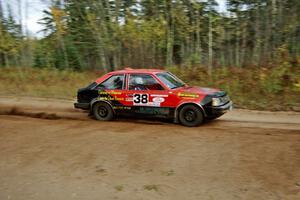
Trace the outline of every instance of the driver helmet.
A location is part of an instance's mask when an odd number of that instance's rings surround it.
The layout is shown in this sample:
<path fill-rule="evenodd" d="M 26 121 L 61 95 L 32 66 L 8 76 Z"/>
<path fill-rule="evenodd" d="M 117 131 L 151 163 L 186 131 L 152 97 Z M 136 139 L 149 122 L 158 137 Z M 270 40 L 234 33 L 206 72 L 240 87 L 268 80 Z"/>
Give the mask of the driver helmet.
<path fill-rule="evenodd" d="M 143 83 L 143 79 L 140 77 L 136 77 L 135 79 L 135 83 L 141 85 L 145 84 Z"/>

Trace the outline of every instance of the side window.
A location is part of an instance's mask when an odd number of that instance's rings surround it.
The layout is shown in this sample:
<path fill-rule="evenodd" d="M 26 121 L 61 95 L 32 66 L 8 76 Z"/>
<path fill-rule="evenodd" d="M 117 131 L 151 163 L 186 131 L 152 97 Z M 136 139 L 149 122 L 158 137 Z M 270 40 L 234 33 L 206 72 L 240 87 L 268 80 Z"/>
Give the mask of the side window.
<path fill-rule="evenodd" d="M 119 90 L 124 89 L 124 79 L 125 75 L 123 74 L 119 74 L 121 75 L 114 75 L 104 81 L 98 85 L 96 89 L 106 89 L 110 90 L 119 89 Z"/>
<path fill-rule="evenodd" d="M 129 78 L 129 90 L 164 90 L 164 89 L 159 83 L 159 82 L 150 75 L 148 74 L 131 74 Z"/>

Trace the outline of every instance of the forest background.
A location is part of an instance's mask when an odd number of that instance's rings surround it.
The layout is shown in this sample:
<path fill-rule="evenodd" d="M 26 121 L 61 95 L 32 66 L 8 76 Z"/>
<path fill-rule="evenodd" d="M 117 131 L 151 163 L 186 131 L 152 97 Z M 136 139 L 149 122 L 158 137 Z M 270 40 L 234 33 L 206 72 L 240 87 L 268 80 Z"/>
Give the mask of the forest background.
<path fill-rule="evenodd" d="M 186 82 L 190 84 L 208 87 L 215 87 L 224 89 L 231 95 L 236 107 L 253 109 L 274 110 L 300 110 L 300 0 L 224 0 L 225 9 L 219 10 L 217 1 L 211 0 L 0 0 L 0 95 L 13 95 L 64 98 L 74 98 L 79 87 L 85 86 L 104 73 L 125 67 L 140 68 L 158 68 L 170 70 Z M 46 7 L 39 22 L 42 28 L 38 33 L 30 34 L 28 25 L 23 23 L 28 15 L 28 7 L 31 1 L 37 1 Z M 16 7 L 19 12 L 13 12 Z"/>

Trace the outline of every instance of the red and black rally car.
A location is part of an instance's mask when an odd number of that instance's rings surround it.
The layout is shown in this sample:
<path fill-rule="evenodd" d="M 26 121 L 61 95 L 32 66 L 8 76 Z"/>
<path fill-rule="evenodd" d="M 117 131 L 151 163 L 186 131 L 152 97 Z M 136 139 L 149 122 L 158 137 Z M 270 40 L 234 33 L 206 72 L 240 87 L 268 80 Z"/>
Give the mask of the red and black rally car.
<path fill-rule="evenodd" d="M 127 69 L 111 72 L 101 77 L 87 87 L 78 90 L 77 99 L 78 102 L 74 104 L 75 108 L 88 110 L 99 120 L 113 120 L 115 116 L 122 115 L 147 116 L 153 117 L 168 118 L 174 119 L 175 122 L 179 122 L 186 126 L 196 126 L 200 124 L 206 119 L 214 119 L 219 117 L 232 107 L 232 103 L 226 92 L 215 89 L 196 87 L 189 86 L 174 75 L 167 71 L 154 69 L 131 69 Z"/>

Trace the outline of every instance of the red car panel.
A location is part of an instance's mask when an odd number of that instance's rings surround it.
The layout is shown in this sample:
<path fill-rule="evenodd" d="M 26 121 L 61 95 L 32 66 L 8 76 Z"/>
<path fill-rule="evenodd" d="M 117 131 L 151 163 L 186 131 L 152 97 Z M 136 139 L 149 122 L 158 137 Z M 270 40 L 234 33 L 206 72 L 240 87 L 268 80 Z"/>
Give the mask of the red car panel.
<path fill-rule="evenodd" d="M 108 103 L 114 110 L 116 114 L 120 113 L 143 114 L 164 116 L 176 119 L 180 108 L 184 105 L 190 104 L 199 107 L 205 118 L 212 118 L 219 117 L 232 107 L 232 104 L 226 92 L 221 91 L 216 89 L 196 87 L 190 87 L 182 82 L 173 75 L 163 70 L 153 69 L 139 69 L 135 70 L 131 69 L 122 70 L 111 72 L 97 79 L 93 85 L 83 89 L 79 89 L 78 94 L 78 102 L 74 104 L 76 108 L 87 109 L 92 109 L 94 103 L 100 101 Z M 102 86 L 114 78 L 120 84 L 117 89 L 113 87 L 110 90 L 110 85 L 116 83 L 112 83 L 107 87 Z M 175 79 L 175 84 L 177 80 L 180 85 L 172 90 L 168 84 L 170 79 Z M 137 83 L 133 84 L 132 82 L 137 82 L 142 80 L 142 77 L 149 82 L 148 86 L 146 83 L 139 84 Z"/>

